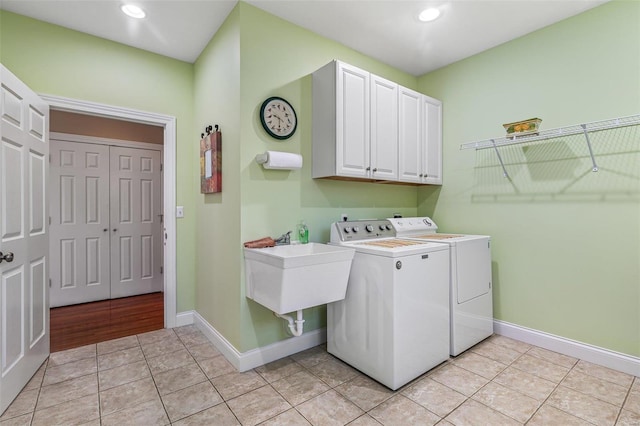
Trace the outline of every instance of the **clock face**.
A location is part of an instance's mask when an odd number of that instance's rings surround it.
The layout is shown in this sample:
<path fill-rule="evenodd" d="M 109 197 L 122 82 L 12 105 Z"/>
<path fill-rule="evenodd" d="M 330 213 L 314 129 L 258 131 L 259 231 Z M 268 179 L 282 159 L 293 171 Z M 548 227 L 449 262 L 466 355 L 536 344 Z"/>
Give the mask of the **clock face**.
<path fill-rule="evenodd" d="M 261 123 L 268 134 L 277 139 L 287 139 L 293 135 L 297 126 L 297 117 L 294 109 L 287 101 L 279 97 L 272 97 L 265 100 L 262 105 L 260 113 Z"/>

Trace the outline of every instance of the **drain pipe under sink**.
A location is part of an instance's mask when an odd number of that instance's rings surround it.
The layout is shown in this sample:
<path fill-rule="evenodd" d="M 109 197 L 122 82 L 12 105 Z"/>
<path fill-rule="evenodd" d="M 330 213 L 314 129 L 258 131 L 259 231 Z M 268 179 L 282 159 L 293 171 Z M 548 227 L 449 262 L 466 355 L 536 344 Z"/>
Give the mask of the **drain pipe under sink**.
<path fill-rule="evenodd" d="M 287 321 L 288 321 L 288 326 L 290 331 L 293 336 L 298 337 L 303 334 L 303 324 L 305 321 L 303 318 L 303 310 L 297 310 L 297 319 L 294 321 L 293 317 L 288 315 L 282 315 L 274 312 L 274 315 Z M 295 321 L 295 326 L 294 324 Z"/>

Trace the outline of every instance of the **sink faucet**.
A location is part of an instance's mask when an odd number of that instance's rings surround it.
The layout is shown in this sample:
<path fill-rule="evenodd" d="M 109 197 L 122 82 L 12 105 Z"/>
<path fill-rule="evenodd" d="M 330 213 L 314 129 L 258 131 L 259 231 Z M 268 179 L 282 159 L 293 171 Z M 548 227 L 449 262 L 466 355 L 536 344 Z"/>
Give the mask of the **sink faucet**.
<path fill-rule="evenodd" d="M 288 232 L 282 235 L 276 239 L 275 240 L 276 245 L 289 245 L 290 243 L 290 235 L 292 231 L 288 231 Z"/>

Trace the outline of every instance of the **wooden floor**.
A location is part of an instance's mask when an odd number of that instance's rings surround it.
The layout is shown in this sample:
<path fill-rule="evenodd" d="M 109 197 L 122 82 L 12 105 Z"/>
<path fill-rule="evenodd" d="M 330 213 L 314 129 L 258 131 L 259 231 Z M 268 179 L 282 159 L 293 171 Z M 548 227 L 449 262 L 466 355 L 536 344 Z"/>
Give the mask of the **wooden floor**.
<path fill-rule="evenodd" d="M 164 296 L 162 292 L 137 296 L 55 308 L 50 309 L 50 320 L 51 352 L 55 352 L 109 340 L 164 328 Z"/>

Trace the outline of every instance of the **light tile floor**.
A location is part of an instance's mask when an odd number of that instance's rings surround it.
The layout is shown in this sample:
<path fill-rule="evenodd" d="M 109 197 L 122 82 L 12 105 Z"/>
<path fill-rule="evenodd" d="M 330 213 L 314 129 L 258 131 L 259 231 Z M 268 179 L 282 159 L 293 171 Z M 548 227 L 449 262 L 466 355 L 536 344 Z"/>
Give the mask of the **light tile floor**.
<path fill-rule="evenodd" d="M 323 345 L 244 373 L 238 373 L 194 325 L 128 337 L 52 354 L 15 401 L 0 418 L 0 426 L 17 425 L 239 425 L 433 425 L 640 425 L 640 378 L 625 374 L 501 336 L 495 335 L 394 392 L 386 388 L 327 353 Z"/>

